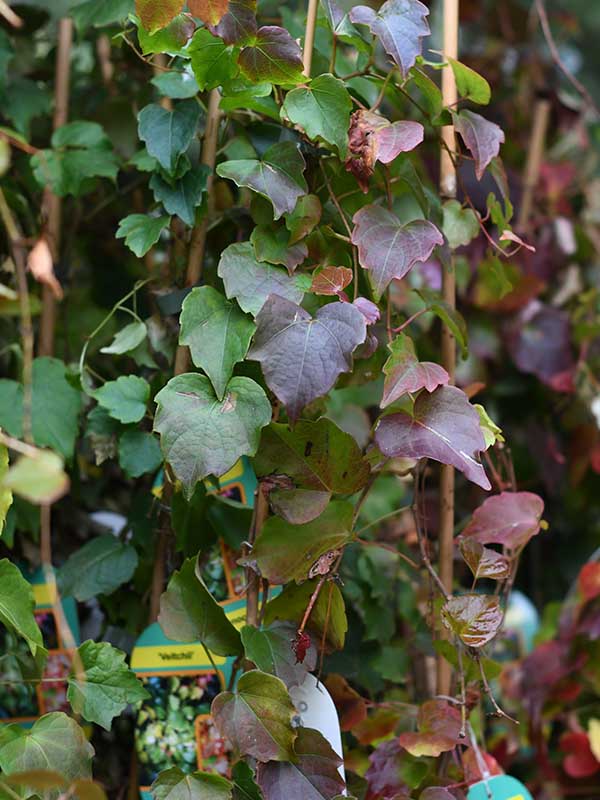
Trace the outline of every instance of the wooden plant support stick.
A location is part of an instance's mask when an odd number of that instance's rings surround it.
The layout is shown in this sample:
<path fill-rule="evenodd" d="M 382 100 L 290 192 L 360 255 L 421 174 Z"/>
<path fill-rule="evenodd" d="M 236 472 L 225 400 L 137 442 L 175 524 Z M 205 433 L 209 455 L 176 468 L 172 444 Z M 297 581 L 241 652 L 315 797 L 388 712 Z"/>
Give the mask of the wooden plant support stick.
<path fill-rule="evenodd" d="M 248 566 L 246 573 L 247 586 L 246 595 L 246 624 L 258 627 L 259 621 L 259 603 L 260 577 L 257 572 Z M 259 483 L 258 489 L 255 494 L 255 499 L 253 523 L 250 533 L 250 544 L 253 545 L 263 526 L 268 514 L 268 501 Z"/>
<path fill-rule="evenodd" d="M 439 566 L 440 581 L 448 594 L 452 594 L 453 578 L 454 497 L 455 479 L 454 468 L 448 465 L 442 465 L 440 479 Z M 458 58 L 459 0 L 444 0 L 444 27 L 443 50 L 445 57 Z M 440 165 L 440 188 L 442 197 L 451 199 L 456 196 L 457 177 L 453 161 L 446 149 L 442 147 Z M 442 356 L 442 364 L 450 376 L 450 384 L 454 383 L 456 359 L 456 346 L 455 339 L 447 326 L 443 326 L 441 346 Z M 454 263 L 448 267 L 444 266 L 442 274 L 442 293 L 444 301 L 454 309 L 456 305 L 456 296 Z M 447 68 L 442 71 L 442 84 L 443 104 L 447 107 L 454 107 L 457 100 L 457 91 L 453 71 Z M 451 675 L 450 664 L 440 655 L 437 660 L 437 694 L 446 695 L 450 693 Z M 453 126 L 446 126 L 441 129 L 443 141 L 451 152 L 455 153 L 455 132 Z"/>
<path fill-rule="evenodd" d="M 197 284 L 200 279 L 202 272 L 208 227 L 214 211 L 214 195 L 213 188 L 220 118 L 221 116 L 219 107 L 221 96 L 218 89 L 212 89 L 209 97 L 206 127 L 201 156 L 201 163 L 210 170 L 207 180 L 207 212 L 199 224 L 193 228 L 188 256 L 186 276 L 186 286 L 191 287 Z M 189 363 L 189 349 L 185 346 L 178 346 L 175 362 L 175 375 L 181 374 L 187 371 Z"/>
<path fill-rule="evenodd" d="M 70 62 L 73 33 L 73 21 L 69 18 L 64 18 L 58 22 L 58 41 L 56 63 L 55 104 L 53 123 L 53 131 L 67 123 L 70 87 Z M 54 351 L 56 308 L 56 300 L 49 286 L 44 285 L 42 293 L 42 308 L 40 322 L 38 350 L 40 356 L 52 355 Z M 60 243 L 62 200 L 49 189 L 46 189 L 43 202 L 47 224 L 48 239 L 54 262 L 58 262 L 60 251 Z"/>
<path fill-rule="evenodd" d="M 303 56 L 304 74 L 306 77 L 310 77 L 312 61 L 316 23 L 318 7 L 318 0 L 309 0 L 308 7 Z"/>
<path fill-rule="evenodd" d="M 528 149 L 523 188 L 523 193 L 517 221 L 517 228 L 522 234 L 527 231 L 532 208 L 533 199 L 539 176 L 545 145 L 551 107 L 550 101 L 546 99 L 537 99 L 534 107 L 533 124 Z"/>

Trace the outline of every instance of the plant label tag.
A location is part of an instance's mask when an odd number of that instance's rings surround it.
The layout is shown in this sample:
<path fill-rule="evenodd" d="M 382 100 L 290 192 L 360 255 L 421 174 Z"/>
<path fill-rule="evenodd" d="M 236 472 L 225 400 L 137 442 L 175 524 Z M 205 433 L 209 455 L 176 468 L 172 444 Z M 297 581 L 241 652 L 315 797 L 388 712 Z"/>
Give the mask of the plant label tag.
<path fill-rule="evenodd" d="M 469 789 L 467 800 L 533 800 L 530 793 L 522 783 L 513 777 L 506 775 L 497 775 L 485 780 L 472 785 Z"/>

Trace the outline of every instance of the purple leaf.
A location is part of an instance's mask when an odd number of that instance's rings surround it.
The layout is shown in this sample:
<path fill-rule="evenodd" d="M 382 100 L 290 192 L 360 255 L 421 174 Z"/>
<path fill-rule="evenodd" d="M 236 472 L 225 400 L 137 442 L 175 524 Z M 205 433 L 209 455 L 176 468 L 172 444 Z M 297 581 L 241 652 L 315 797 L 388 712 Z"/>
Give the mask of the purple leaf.
<path fill-rule="evenodd" d="M 380 450 L 389 457 L 430 458 L 455 467 L 464 473 L 466 477 L 488 491 L 491 485 L 478 458 L 479 452 L 486 449 L 478 412 L 473 408 L 464 392 L 453 386 L 441 386 L 431 394 L 421 393 L 415 402 L 412 417 L 404 411 L 381 418 L 376 429 L 375 440 Z"/>
<path fill-rule="evenodd" d="M 438 386 L 447 384 L 449 380 L 448 374 L 444 368 L 432 362 L 419 362 L 412 340 L 406 334 L 400 334 L 388 347 L 391 353 L 383 368 L 386 375 L 381 403 L 381 407 L 385 408 L 406 393 L 414 393 L 423 388 L 432 393 Z"/>
<path fill-rule="evenodd" d="M 495 637 L 502 623 L 503 613 L 497 596 L 490 596 L 475 594 L 467 594 L 449 598 L 442 609 L 442 620 L 448 629 L 457 635 L 465 645 L 469 647 L 480 648 Z"/>
<path fill-rule="evenodd" d="M 503 580 L 509 577 L 510 571 L 510 564 L 506 557 L 495 551 L 485 547 L 473 538 L 461 538 L 460 543 L 460 548 L 462 556 L 469 567 L 475 579 L 484 578 L 495 580 Z"/>
<path fill-rule="evenodd" d="M 484 172 L 489 163 L 499 154 L 500 145 L 505 139 L 504 133 L 498 125 L 469 110 L 463 110 L 453 116 L 456 130 L 461 136 L 466 146 L 475 160 L 475 170 L 477 178 L 481 180 Z"/>
<path fill-rule="evenodd" d="M 358 246 L 359 260 L 362 267 L 371 271 L 371 279 L 376 299 L 381 297 L 392 279 L 400 279 L 405 276 L 415 263 L 426 260 L 431 254 L 435 246 L 443 244 L 443 238 L 440 232 L 430 221 L 416 220 L 403 225 L 394 214 L 377 205 L 366 205 L 353 216 L 354 228 L 352 235 L 352 243 Z"/>
<path fill-rule="evenodd" d="M 405 79 L 409 70 L 414 65 L 416 58 L 422 51 L 422 38 L 431 32 L 426 18 L 429 12 L 426 6 L 418 0 L 387 0 L 377 12 L 366 6 L 355 6 L 350 12 L 350 18 L 353 23 L 367 25 L 373 35 L 377 36 L 385 50 L 394 60 L 400 69 Z"/>
<path fill-rule="evenodd" d="M 256 319 L 257 329 L 248 357 L 261 363 L 267 385 L 285 405 L 291 422 L 295 422 L 304 406 L 328 392 L 342 372 L 349 372 L 352 368 L 352 352 L 366 339 L 366 326 L 364 318 L 360 311 L 350 303 L 334 302 L 319 309 L 314 318 L 299 306 L 277 295 L 270 295 Z"/>
<path fill-rule="evenodd" d="M 239 66 L 246 77 L 255 82 L 268 82 L 276 84 L 295 85 L 302 80 L 303 69 L 302 52 L 299 46 L 286 29 L 278 26 L 263 26 L 242 50 L 238 58 Z"/>
<path fill-rule="evenodd" d="M 523 546 L 535 535 L 539 532 L 544 506 L 542 499 L 538 495 L 528 492 L 503 492 L 488 498 L 475 511 L 470 522 L 462 533 L 462 537 L 471 539 L 482 544 L 500 544 L 512 550 Z"/>
<path fill-rule="evenodd" d="M 238 187 L 248 187 L 270 201 L 273 206 L 275 221 L 285 213 L 291 213 L 295 209 L 298 198 L 307 193 L 307 185 L 303 175 L 306 164 L 300 151 L 294 143 L 286 141 L 271 146 L 265 153 L 262 160 L 252 159 L 231 160 L 217 166 L 217 175 L 234 181 Z"/>
<path fill-rule="evenodd" d="M 329 800 L 341 794 L 345 787 L 345 783 L 337 769 L 343 761 L 333 750 L 328 742 L 319 731 L 308 728 L 300 728 L 295 744 L 295 752 L 297 757 L 294 762 L 281 763 L 273 762 L 259 765 L 257 772 L 257 781 L 266 800 L 324 800 Z"/>
<path fill-rule="evenodd" d="M 397 738 L 380 743 L 369 756 L 370 765 L 364 775 L 368 783 L 368 797 L 378 800 L 390 800 L 397 797 L 404 798 L 404 791 L 408 792 L 408 786 L 402 780 L 399 769 L 404 751 Z"/>
<path fill-rule="evenodd" d="M 362 297 L 358 297 L 352 302 L 361 312 L 365 318 L 367 325 L 371 325 L 375 323 L 379 320 L 381 315 L 378 306 L 374 303 L 366 298 Z"/>
<path fill-rule="evenodd" d="M 255 14 L 256 8 L 256 0 L 230 0 L 228 11 L 216 26 L 209 26 L 210 31 L 217 35 L 227 44 L 244 44 L 256 34 L 257 30 L 257 26 Z"/>

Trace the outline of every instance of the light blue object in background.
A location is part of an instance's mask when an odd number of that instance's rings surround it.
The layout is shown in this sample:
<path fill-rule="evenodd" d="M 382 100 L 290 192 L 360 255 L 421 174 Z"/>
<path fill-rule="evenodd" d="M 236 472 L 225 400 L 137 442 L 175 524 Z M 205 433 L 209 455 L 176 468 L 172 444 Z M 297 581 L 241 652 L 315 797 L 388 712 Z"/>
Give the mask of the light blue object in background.
<path fill-rule="evenodd" d="M 533 800 L 531 794 L 521 782 L 511 776 L 505 775 L 491 776 L 487 781 L 482 781 L 472 785 L 469 789 L 467 796 L 467 800 Z"/>
<path fill-rule="evenodd" d="M 533 650 L 535 637 L 540 627 L 540 618 L 537 610 L 529 598 L 518 590 L 514 590 L 511 594 L 504 622 L 504 629 L 505 633 L 517 639 L 519 656 L 526 655 Z"/>

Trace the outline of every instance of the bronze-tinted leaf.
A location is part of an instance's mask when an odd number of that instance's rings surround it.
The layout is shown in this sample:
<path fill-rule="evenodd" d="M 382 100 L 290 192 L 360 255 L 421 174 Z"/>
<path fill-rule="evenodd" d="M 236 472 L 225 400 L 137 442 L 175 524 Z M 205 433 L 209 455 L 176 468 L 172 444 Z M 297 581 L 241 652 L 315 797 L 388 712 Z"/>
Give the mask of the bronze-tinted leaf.
<path fill-rule="evenodd" d="M 442 619 L 447 628 L 457 635 L 467 647 L 480 648 L 495 637 L 502 623 L 503 613 L 497 596 L 490 596 L 475 594 L 466 594 L 458 596 L 451 597 L 442 608 Z"/>
<path fill-rule="evenodd" d="M 510 563 L 506 557 L 495 551 L 485 547 L 473 538 L 461 538 L 460 543 L 460 548 L 462 556 L 473 574 L 475 580 L 482 578 L 486 578 L 494 580 L 504 580 L 510 575 Z"/>
<path fill-rule="evenodd" d="M 243 48 L 238 59 L 239 66 L 244 74 L 252 81 L 288 85 L 295 85 L 301 81 L 303 68 L 302 53 L 299 46 L 286 29 L 278 26 L 262 26 Z"/>
<path fill-rule="evenodd" d="M 422 704 L 419 710 L 417 721 L 418 732 L 405 732 L 400 734 L 398 741 L 412 755 L 418 757 L 424 756 L 437 757 L 443 753 L 451 750 L 458 744 L 461 725 L 461 717 L 459 709 L 444 700 L 431 700 Z"/>
<path fill-rule="evenodd" d="M 192 14 L 206 24 L 215 26 L 220 22 L 228 10 L 229 4 L 228 0 L 188 0 L 188 8 Z"/>
<path fill-rule="evenodd" d="M 135 7 L 136 13 L 139 17 L 146 31 L 151 34 L 165 27 L 182 11 L 184 4 L 184 0 L 136 0 Z"/>
<path fill-rule="evenodd" d="M 448 374 L 444 368 L 434 362 L 420 362 L 417 358 L 412 340 L 405 334 L 401 334 L 388 345 L 391 354 L 382 369 L 386 375 L 381 405 L 383 409 L 407 393 L 414 393 L 423 388 L 432 393 L 438 386 L 447 384 L 449 380 Z"/>
<path fill-rule="evenodd" d="M 256 0 L 230 0 L 227 12 L 216 26 L 211 26 L 211 31 L 218 36 L 228 45 L 234 44 L 243 45 L 253 37 L 257 32 L 256 13 Z"/>
<path fill-rule="evenodd" d="M 344 267 L 328 266 L 313 275 L 311 290 L 314 294 L 323 295 L 335 295 L 340 296 L 345 288 L 352 282 L 353 277 L 353 273 L 351 269 Z"/>

